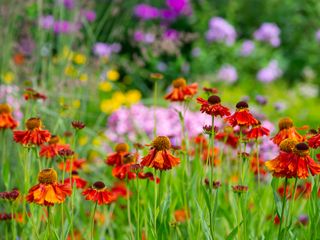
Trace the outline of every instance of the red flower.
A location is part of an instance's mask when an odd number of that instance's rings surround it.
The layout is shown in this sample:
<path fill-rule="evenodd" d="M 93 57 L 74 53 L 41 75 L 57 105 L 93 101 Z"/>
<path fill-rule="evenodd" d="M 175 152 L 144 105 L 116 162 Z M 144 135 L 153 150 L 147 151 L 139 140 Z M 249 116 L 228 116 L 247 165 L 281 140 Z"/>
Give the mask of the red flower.
<path fill-rule="evenodd" d="M 143 172 L 139 172 L 138 174 L 138 178 L 143 179 L 150 179 L 148 180 L 153 181 L 155 180 L 154 175 L 152 172 L 145 172 L 145 173 Z M 160 183 L 160 178 L 156 177 L 156 182 L 157 184 Z"/>
<path fill-rule="evenodd" d="M 131 172 L 131 167 L 132 163 L 127 163 L 122 165 L 116 166 L 114 167 L 112 171 L 112 175 L 115 177 L 120 178 L 118 179 L 122 180 L 127 178 L 129 180 L 134 179 L 136 178 L 136 174 L 133 172 Z"/>
<path fill-rule="evenodd" d="M 72 191 L 70 185 L 66 184 L 61 184 L 57 183 L 57 174 L 55 170 L 50 168 L 42 170 L 39 174 L 38 179 L 39 183 L 31 188 L 26 198 L 29 203 L 33 202 L 37 204 L 47 206 L 51 206 L 57 203 L 59 204 L 64 202 L 66 197 L 71 195 Z"/>
<path fill-rule="evenodd" d="M 20 143 L 24 145 L 36 145 L 40 146 L 44 143 L 49 141 L 51 136 L 50 132 L 46 130 L 42 130 L 42 124 L 40 118 L 31 118 L 27 120 L 26 125 L 27 130 L 23 131 L 18 130 L 14 131 L 14 141 L 18 143 Z"/>
<path fill-rule="evenodd" d="M 312 137 L 308 139 L 308 145 L 312 148 L 316 149 L 320 147 L 320 133 L 318 133 L 312 136 Z"/>
<path fill-rule="evenodd" d="M 227 116 L 227 120 L 233 128 L 234 127 L 238 125 L 241 126 L 252 126 L 258 124 L 258 120 L 255 119 L 250 112 L 248 108 L 248 104 L 246 102 L 242 101 L 241 101 L 237 103 L 236 108 L 236 112 L 232 115 L 228 117 Z"/>
<path fill-rule="evenodd" d="M 65 179 L 64 183 L 67 184 L 68 184 L 72 186 L 73 186 L 75 182 L 76 185 L 76 188 L 80 189 L 84 189 L 87 185 L 87 181 L 83 179 L 79 176 L 77 171 L 73 171 L 72 174 L 71 180 L 70 178 Z"/>
<path fill-rule="evenodd" d="M 304 137 L 302 136 L 298 133 L 293 125 L 293 121 L 289 118 L 282 118 L 279 122 L 279 132 L 272 138 L 271 139 L 275 144 L 280 145 L 280 143 L 284 140 L 288 138 L 293 139 L 299 142 L 300 142 L 304 141 Z"/>
<path fill-rule="evenodd" d="M 52 135 L 48 143 L 48 145 L 42 145 L 40 150 L 39 155 L 42 157 L 49 158 L 53 158 L 58 155 L 58 152 L 63 149 L 70 149 L 70 148 L 68 144 L 59 144 L 59 137 L 55 135 Z"/>
<path fill-rule="evenodd" d="M 226 127 L 225 127 L 223 132 L 218 133 L 215 135 L 215 139 L 224 143 L 225 143 L 233 148 L 237 148 L 239 138 L 235 135 L 232 127 L 228 126 Z"/>
<path fill-rule="evenodd" d="M 201 106 L 200 111 L 203 113 L 207 113 L 208 115 L 215 116 L 221 116 L 219 117 L 229 116 L 230 114 L 230 113 L 229 109 L 221 105 L 221 101 L 220 97 L 216 96 L 217 95 L 212 95 L 206 100 L 202 98 L 197 98 L 197 102 L 201 104 Z"/>
<path fill-rule="evenodd" d="M 115 183 L 113 187 L 112 186 L 111 190 L 116 200 L 117 199 L 120 197 L 126 198 L 131 195 L 131 192 L 127 192 L 130 190 L 128 190 L 123 182 L 119 182 Z"/>
<path fill-rule="evenodd" d="M 76 170 L 82 169 L 82 168 L 86 161 L 85 159 L 69 159 L 65 162 L 65 166 L 63 162 L 61 162 L 59 163 L 58 168 L 63 171 L 64 169 L 67 172 L 74 171 L 78 171 Z M 72 163 L 72 167 L 71 165 Z"/>
<path fill-rule="evenodd" d="M 19 190 L 15 189 L 14 189 L 10 192 L 0 192 L 0 199 L 4 199 L 7 200 L 12 201 L 16 200 L 19 196 L 20 194 Z"/>
<path fill-rule="evenodd" d="M 268 129 L 260 125 L 262 124 L 258 121 L 258 124 L 254 125 L 250 131 L 249 132 L 248 131 L 246 135 L 248 139 L 258 139 L 260 137 L 265 136 L 269 136 L 270 132 Z"/>
<path fill-rule="evenodd" d="M 8 129 L 8 128 L 12 129 L 16 128 L 18 124 L 16 120 L 12 117 L 11 112 L 10 106 L 9 105 L 4 103 L 5 104 L 0 104 L 0 130 L 4 129 Z"/>
<path fill-rule="evenodd" d="M 106 161 L 107 164 L 110 165 L 114 165 L 118 166 L 123 164 L 123 160 L 124 156 L 128 154 L 129 146 L 125 143 L 120 143 L 116 145 L 115 149 L 115 153 L 110 154 L 107 158 Z"/>
<path fill-rule="evenodd" d="M 255 153 L 255 156 L 251 158 L 250 166 L 252 171 L 255 175 L 258 175 L 258 169 L 260 174 L 261 175 L 263 176 L 267 174 L 266 170 L 264 168 L 264 161 L 261 159 L 259 159 L 259 169 L 258 166 L 257 157 Z"/>
<path fill-rule="evenodd" d="M 100 205 L 107 204 L 111 204 L 114 200 L 115 202 L 115 197 L 111 191 L 110 191 L 106 188 L 104 183 L 100 181 L 96 182 L 95 182 L 92 187 L 90 187 L 82 192 L 82 193 L 85 197 L 86 200 L 90 200 L 91 201 L 96 202 Z"/>
<path fill-rule="evenodd" d="M 143 158 L 140 165 L 154 168 L 158 170 L 166 170 L 170 169 L 175 166 L 176 166 L 180 163 L 180 159 L 173 156 L 171 154 L 169 150 L 171 146 L 171 144 L 169 138 L 164 136 L 157 136 L 152 143 L 152 147 L 149 152 L 148 155 Z"/>
<path fill-rule="evenodd" d="M 188 210 L 184 209 L 179 209 L 181 210 L 175 210 L 174 215 L 176 222 L 178 222 L 182 223 L 190 219 L 190 212 Z"/>
<path fill-rule="evenodd" d="M 179 78 L 173 81 L 173 88 L 172 92 L 166 95 L 164 99 L 169 100 L 173 102 L 177 101 L 181 102 L 185 100 L 187 97 L 191 97 L 197 93 L 198 86 L 196 83 L 189 85 L 186 84 L 186 80 L 183 78 Z"/>
<path fill-rule="evenodd" d="M 43 101 L 47 99 L 47 97 L 45 95 L 35 91 L 35 90 L 31 88 L 27 88 L 26 90 L 25 88 L 24 96 L 25 100 L 35 100 L 42 99 Z"/>

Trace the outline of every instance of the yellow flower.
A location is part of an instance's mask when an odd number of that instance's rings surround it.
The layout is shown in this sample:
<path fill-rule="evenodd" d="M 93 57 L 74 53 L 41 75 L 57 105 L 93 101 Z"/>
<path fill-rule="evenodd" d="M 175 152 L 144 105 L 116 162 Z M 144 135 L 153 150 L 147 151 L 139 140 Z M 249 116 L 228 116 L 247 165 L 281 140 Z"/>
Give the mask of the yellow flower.
<path fill-rule="evenodd" d="M 62 52 L 62 57 L 65 59 L 71 60 L 73 56 L 73 52 L 72 51 L 68 46 L 64 46 Z"/>
<path fill-rule="evenodd" d="M 77 65 L 82 65 L 86 63 L 86 56 L 80 53 L 78 53 L 74 55 L 73 58 L 74 63 L 79 64 Z"/>
<path fill-rule="evenodd" d="M 108 100 L 103 100 L 100 105 L 100 107 L 101 111 L 107 114 L 109 114 L 116 110 L 120 107 L 121 107 L 121 103 L 117 102 L 112 99 L 106 99 Z"/>
<path fill-rule="evenodd" d="M 101 138 L 100 137 L 96 137 L 94 138 L 92 143 L 94 144 L 92 145 L 99 146 L 101 145 Z"/>
<path fill-rule="evenodd" d="M 79 79 L 81 82 L 87 82 L 88 78 L 88 74 L 84 73 L 82 74 L 80 74 Z"/>
<path fill-rule="evenodd" d="M 3 76 L 3 81 L 8 84 L 9 84 L 13 81 L 15 76 L 14 75 L 12 72 L 6 72 Z"/>
<path fill-rule="evenodd" d="M 80 100 L 74 100 L 72 103 L 73 108 L 78 109 L 79 108 L 81 104 Z"/>
<path fill-rule="evenodd" d="M 112 81 L 117 81 L 119 79 L 120 75 L 118 71 L 114 70 L 109 70 L 106 74 L 107 78 Z"/>
<path fill-rule="evenodd" d="M 102 81 L 104 82 L 100 82 L 99 87 L 100 90 L 106 92 L 108 92 L 112 90 L 112 84 L 106 81 Z"/>
<path fill-rule="evenodd" d="M 140 101 L 141 97 L 141 92 L 137 90 L 133 89 L 134 90 L 129 90 L 126 94 L 126 96 L 127 104 L 132 105 L 130 104 L 134 104 Z"/>
<path fill-rule="evenodd" d="M 65 75 L 69 77 L 76 77 L 77 73 L 76 69 L 71 65 L 70 65 L 66 67 L 64 71 Z"/>
<path fill-rule="evenodd" d="M 122 92 L 118 91 L 117 91 L 113 93 L 112 98 L 113 101 L 121 105 L 122 104 L 126 102 L 126 97 Z"/>
<path fill-rule="evenodd" d="M 79 145 L 81 146 L 85 146 L 83 145 L 87 144 L 88 140 L 88 137 L 87 136 L 83 136 L 79 138 Z"/>

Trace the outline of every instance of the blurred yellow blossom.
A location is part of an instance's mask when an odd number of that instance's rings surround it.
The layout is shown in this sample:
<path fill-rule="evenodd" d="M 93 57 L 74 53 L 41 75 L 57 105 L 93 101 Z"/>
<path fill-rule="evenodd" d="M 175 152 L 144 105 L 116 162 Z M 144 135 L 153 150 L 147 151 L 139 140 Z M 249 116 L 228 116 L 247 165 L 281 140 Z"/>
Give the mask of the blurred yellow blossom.
<path fill-rule="evenodd" d="M 3 77 L 3 81 L 7 84 L 10 84 L 14 79 L 15 77 L 13 73 L 11 72 L 7 72 L 3 75 L 2 79 Z"/>
<path fill-rule="evenodd" d="M 112 90 L 112 84 L 110 82 L 104 81 L 102 82 L 100 82 L 99 87 L 100 90 L 106 92 L 108 92 Z"/>
<path fill-rule="evenodd" d="M 140 91 L 138 90 L 132 89 L 134 90 L 129 90 L 126 94 L 126 96 L 127 104 L 132 105 L 130 104 L 134 104 L 140 101 L 141 97 L 142 96 Z"/>
<path fill-rule="evenodd" d="M 126 97 L 121 91 L 117 91 L 113 93 L 112 97 L 113 101 L 119 103 L 121 106 L 121 104 L 126 103 Z"/>
<path fill-rule="evenodd" d="M 120 75 L 118 71 L 116 70 L 111 70 L 107 71 L 106 75 L 109 80 L 113 81 L 117 81 L 119 79 Z"/>
<path fill-rule="evenodd" d="M 92 145 L 99 146 L 100 146 L 102 141 L 101 142 L 101 138 L 100 137 L 96 137 L 94 138 L 92 143 L 94 144 Z"/>
<path fill-rule="evenodd" d="M 79 145 L 82 146 L 83 146 L 88 143 L 88 137 L 87 136 L 83 136 L 79 138 Z"/>
<path fill-rule="evenodd" d="M 86 56 L 84 54 L 78 53 L 74 55 L 73 58 L 74 63 L 79 64 L 77 65 L 82 65 L 86 63 Z"/>
<path fill-rule="evenodd" d="M 81 104 L 80 100 L 74 100 L 72 103 L 73 108 L 78 109 L 79 108 Z"/>
<path fill-rule="evenodd" d="M 64 72 L 66 76 L 71 77 L 76 77 L 77 73 L 76 69 L 71 65 L 69 65 L 65 68 Z"/>
<path fill-rule="evenodd" d="M 87 82 L 88 78 L 88 74 L 84 73 L 82 74 L 80 74 L 79 79 L 81 82 Z"/>
<path fill-rule="evenodd" d="M 116 101 L 113 100 L 115 99 L 106 99 L 108 100 L 103 100 L 100 105 L 100 107 L 101 111 L 107 114 L 109 114 L 113 112 L 119 108 L 121 107 L 121 103 Z"/>
<path fill-rule="evenodd" d="M 65 59 L 71 60 L 73 58 L 73 54 L 72 50 L 67 46 L 64 46 L 62 52 L 62 57 Z"/>

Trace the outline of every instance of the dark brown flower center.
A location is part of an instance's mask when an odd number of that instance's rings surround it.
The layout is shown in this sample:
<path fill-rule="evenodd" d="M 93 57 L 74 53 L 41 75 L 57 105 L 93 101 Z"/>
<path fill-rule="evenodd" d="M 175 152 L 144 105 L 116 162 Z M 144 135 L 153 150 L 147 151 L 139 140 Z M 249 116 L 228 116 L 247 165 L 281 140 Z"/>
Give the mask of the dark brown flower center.
<path fill-rule="evenodd" d="M 115 150 L 117 153 L 124 152 L 128 152 L 129 148 L 128 144 L 124 143 L 120 143 L 116 145 Z"/>
<path fill-rule="evenodd" d="M 288 138 L 288 139 L 283 140 L 280 144 L 280 150 L 288 153 L 291 153 L 297 144 L 298 142 L 296 140 Z"/>
<path fill-rule="evenodd" d="M 169 150 L 171 146 L 170 139 L 168 137 L 164 136 L 159 136 L 157 137 L 153 140 L 152 145 L 155 149 L 159 151 L 164 150 Z"/>
<path fill-rule="evenodd" d="M 280 119 L 279 124 L 278 122 L 279 128 L 280 130 L 287 129 L 293 127 L 293 123 L 292 119 L 291 119 L 287 117 Z"/>
<path fill-rule="evenodd" d="M 39 183 L 46 184 L 51 184 L 57 182 L 57 173 L 54 169 L 50 168 L 46 168 L 48 169 L 41 170 L 38 175 L 38 179 Z"/>
<path fill-rule="evenodd" d="M 11 111 L 10 106 L 8 104 L 4 103 L 5 104 L 0 104 L 0 114 L 5 113 L 10 113 Z"/>
<path fill-rule="evenodd" d="M 214 104 L 220 103 L 221 101 L 220 97 L 215 95 L 213 95 L 208 98 L 208 102 L 213 105 Z"/>
<path fill-rule="evenodd" d="M 175 80 L 172 82 L 173 87 L 176 88 L 184 87 L 188 84 L 186 84 L 186 80 L 183 78 L 179 78 Z"/>
<path fill-rule="evenodd" d="M 100 190 L 106 187 L 105 186 L 105 185 L 102 181 L 98 181 L 94 183 L 93 186 L 94 189 Z"/>
<path fill-rule="evenodd" d="M 237 109 L 241 109 L 248 108 L 249 107 L 247 102 L 243 101 L 241 101 L 237 103 L 236 106 Z"/>
<path fill-rule="evenodd" d="M 294 154 L 295 153 L 301 156 L 305 156 L 309 154 L 309 148 L 307 144 L 305 143 L 299 143 L 297 144 L 296 145 L 294 150 Z"/>
<path fill-rule="evenodd" d="M 41 124 L 41 122 L 40 118 L 31 118 L 29 119 L 28 119 L 26 123 L 26 127 L 28 130 L 32 130 L 38 128 L 40 128 Z"/>
<path fill-rule="evenodd" d="M 51 144 L 57 144 L 59 141 L 59 137 L 56 135 L 52 135 L 48 143 Z"/>

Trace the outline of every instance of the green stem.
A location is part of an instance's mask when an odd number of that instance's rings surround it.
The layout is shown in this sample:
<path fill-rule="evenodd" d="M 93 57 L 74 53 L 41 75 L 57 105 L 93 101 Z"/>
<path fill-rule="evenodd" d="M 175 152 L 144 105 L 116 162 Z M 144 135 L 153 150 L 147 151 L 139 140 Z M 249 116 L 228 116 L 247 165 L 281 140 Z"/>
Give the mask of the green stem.
<path fill-rule="evenodd" d="M 156 136 L 156 125 L 157 123 L 156 118 L 156 114 L 157 98 L 158 86 L 158 82 L 156 79 L 154 82 L 154 97 L 153 101 L 154 113 L 154 129 L 153 131 L 154 135 L 154 139 Z"/>
<path fill-rule="evenodd" d="M 258 188 L 260 188 L 260 163 L 259 159 L 260 161 L 259 156 L 259 143 L 257 138 L 256 141 L 256 157 L 258 174 L 257 173 L 258 177 Z"/>
<path fill-rule="evenodd" d="M 140 193 L 139 178 L 136 178 L 137 184 L 136 186 L 137 190 L 137 207 L 136 205 L 137 213 L 137 239 L 140 239 Z"/>
<path fill-rule="evenodd" d="M 286 202 L 286 191 L 288 183 L 288 181 L 287 177 L 285 178 L 284 193 L 282 201 L 282 209 L 280 219 L 280 223 L 278 235 L 278 240 L 281 240 L 282 238 L 281 229 L 282 231 L 282 225 L 284 213 Z"/>
<path fill-rule="evenodd" d="M 291 212 L 293 208 L 294 210 L 295 196 L 297 188 L 297 185 L 298 179 L 296 176 L 294 184 L 293 193 L 291 199 L 292 197 L 292 202 L 290 203 L 289 201 L 289 208 L 288 215 L 286 219 L 286 227 L 288 224 L 289 219 L 291 220 L 292 216 Z M 284 236 L 285 238 L 286 236 L 286 231 Z"/>
<path fill-rule="evenodd" d="M 130 199 L 129 190 L 129 179 L 127 182 L 128 189 L 127 190 L 127 214 L 129 227 L 132 238 L 133 239 L 134 239 L 134 235 L 132 226 L 131 217 Z"/>
<path fill-rule="evenodd" d="M 94 238 L 94 218 L 97 207 L 98 202 L 96 202 L 94 206 L 93 212 L 92 215 L 91 223 L 91 227 L 90 231 L 91 229 L 91 234 L 90 239 L 93 240 Z"/>
<path fill-rule="evenodd" d="M 157 178 L 156 173 L 156 169 L 154 169 L 154 177 L 155 181 L 154 186 L 154 229 L 155 237 L 157 237 L 157 191 L 156 176 Z"/>
<path fill-rule="evenodd" d="M 50 212 L 50 208 L 51 207 L 47 206 L 47 212 L 48 216 L 47 223 L 47 233 L 48 239 L 51 239 L 51 219 Z"/>

